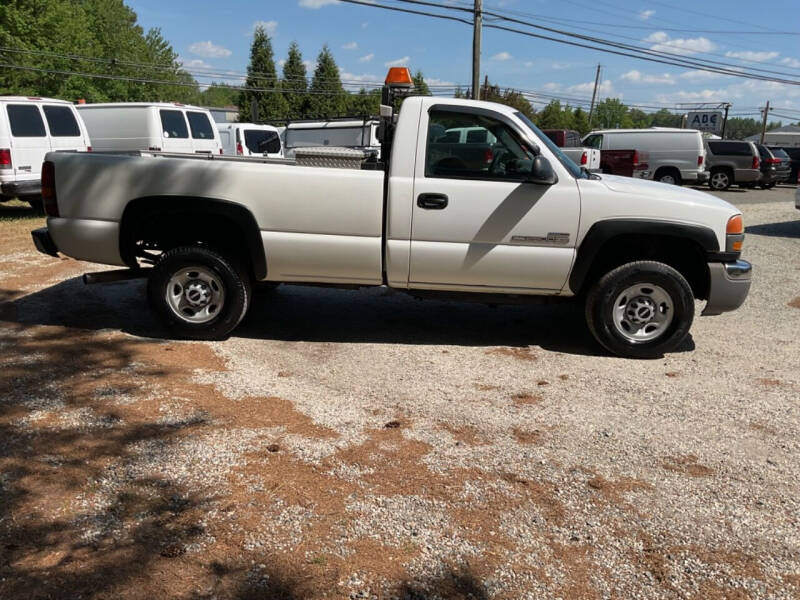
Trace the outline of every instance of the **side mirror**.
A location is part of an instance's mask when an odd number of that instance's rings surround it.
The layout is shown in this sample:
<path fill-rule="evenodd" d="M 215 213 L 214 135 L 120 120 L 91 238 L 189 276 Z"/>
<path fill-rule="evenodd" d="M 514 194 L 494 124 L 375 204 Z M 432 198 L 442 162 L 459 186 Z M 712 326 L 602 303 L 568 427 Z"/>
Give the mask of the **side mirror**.
<path fill-rule="evenodd" d="M 526 181 L 530 183 L 542 185 L 552 185 L 557 183 L 558 179 L 557 175 L 553 169 L 551 164 L 548 159 L 543 156 L 539 155 L 533 159 L 530 174 Z"/>
<path fill-rule="evenodd" d="M 277 133 L 272 131 L 267 131 L 263 140 L 258 143 L 258 151 L 267 154 L 273 154 L 280 153 L 281 147 L 280 139 Z"/>

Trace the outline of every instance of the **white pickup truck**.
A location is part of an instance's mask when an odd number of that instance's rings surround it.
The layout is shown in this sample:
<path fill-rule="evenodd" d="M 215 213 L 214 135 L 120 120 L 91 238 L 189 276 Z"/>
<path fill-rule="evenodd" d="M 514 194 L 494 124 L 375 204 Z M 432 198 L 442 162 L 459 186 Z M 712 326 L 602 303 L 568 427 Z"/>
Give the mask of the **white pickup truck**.
<path fill-rule="evenodd" d="M 627 357 L 655 357 L 674 349 L 687 337 L 695 312 L 695 299 L 707 300 L 703 314 L 712 315 L 736 309 L 743 303 L 750 287 L 751 265 L 739 259 L 744 234 L 741 215 L 735 207 L 707 193 L 623 177 L 590 175 L 578 168 L 523 115 L 511 107 L 487 102 L 431 97 L 406 97 L 397 117 L 384 105 L 383 160 L 348 169 L 299 165 L 291 160 L 210 156 L 187 157 L 155 153 L 117 154 L 50 153 L 43 168 L 43 194 L 48 226 L 32 233 L 40 252 L 129 268 L 91 277 L 96 281 L 147 276 L 150 303 L 178 337 L 216 340 L 229 335 L 250 308 L 252 282 L 294 282 L 346 286 L 386 286 L 421 296 L 441 295 L 491 303 L 540 297 L 577 298 L 584 303 L 587 322 L 596 339 L 610 352 Z M 450 146 L 439 138 L 442 130 L 483 126 L 496 138 L 490 163 L 465 162 L 458 141 Z"/>

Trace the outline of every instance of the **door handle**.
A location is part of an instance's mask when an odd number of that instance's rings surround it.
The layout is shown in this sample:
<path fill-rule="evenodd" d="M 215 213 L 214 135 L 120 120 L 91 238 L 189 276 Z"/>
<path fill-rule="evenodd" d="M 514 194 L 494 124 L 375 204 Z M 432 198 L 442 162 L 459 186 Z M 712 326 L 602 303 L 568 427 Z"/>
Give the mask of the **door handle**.
<path fill-rule="evenodd" d="M 447 207 L 448 203 L 448 198 L 446 194 L 432 193 L 426 193 L 418 195 L 417 204 L 420 208 L 432 210 L 441 210 Z"/>

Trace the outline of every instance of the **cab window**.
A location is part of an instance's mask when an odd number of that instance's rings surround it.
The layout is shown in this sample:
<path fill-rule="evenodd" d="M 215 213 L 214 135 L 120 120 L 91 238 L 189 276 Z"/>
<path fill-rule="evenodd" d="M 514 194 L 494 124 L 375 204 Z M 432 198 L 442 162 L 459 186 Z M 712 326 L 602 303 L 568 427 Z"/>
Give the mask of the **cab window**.
<path fill-rule="evenodd" d="M 602 144 L 602 135 L 591 135 L 585 139 L 584 145 L 591 148 L 600 149 Z"/>
<path fill-rule="evenodd" d="M 530 172 L 533 155 L 518 139 L 515 133 L 505 124 L 492 118 L 481 115 L 441 110 L 430 111 L 426 150 L 425 176 L 431 178 L 465 178 L 491 180 L 524 180 Z"/>
<path fill-rule="evenodd" d="M 48 105 L 43 108 L 50 132 L 53 137 L 79 137 L 81 134 L 80 129 L 71 108 L 64 106 L 56 106 Z"/>
<path fill-rule="evenodd" d="M 185 119 L 182 112 L 178 110 L 161 110 L 160 115 L 164 137 L 168 138 L 187 139 L 189 135 Z"/>
<path fill-rule="evenodd" d="M 191 130 L 191 134 L 193 139 L 214 140 L 214 132 L 208 118 L 205 114 L 197 112 L 186 112 Z"/>

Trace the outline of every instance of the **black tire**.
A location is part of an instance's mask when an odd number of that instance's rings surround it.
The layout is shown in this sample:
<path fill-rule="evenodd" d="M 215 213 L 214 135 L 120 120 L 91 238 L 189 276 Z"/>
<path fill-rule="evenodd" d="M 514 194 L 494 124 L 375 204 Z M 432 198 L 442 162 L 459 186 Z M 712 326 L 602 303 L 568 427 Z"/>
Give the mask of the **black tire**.
<path fill-rule="evenodd" d="M 716 191 L 727 191 L 733 182 L 733 179 L 730 172 L 726 169 L 717 169 L 711 171 L 709 182 L 709 187 Z"/>
<path fill-rule="evenodd" d="M 251 282 L 245 271 L 236 260 L 230 259 L 215 251 L 199 246 L 186 246 L 173 249 L 165 253 L 152 270 L 148 280 L 148 299 L 151 306 L 168 328 L 178 336 L 185 339 L 214 340 L 225 339 L 244 317 L 249 306 L 251 295 Z M 192 268 L 196 268 L 212 277 L 217 290 L 222 289 L 221 309 L 204 322 L 193 322 L 179 315 L 168 300 L 168 287 L 172 278 Z M 189 277 L 198 276 L 190 272 Z"/>
<path fill-rule="evenodd" d="M 607 273 L 596 282 L 589 291 L 585 306 L 585 314 L 589 329 L 600 344 L 613 354 L 628 358 L 657 358 L 679 346 L 689 333 L 694 317 L 694 298 L 690 285 L 678 271 L 663 263 L 652 261 L 639 261 L 625 264 Z M 639 285 L 644 289 L 649 285 L 656 287 L 667 294 L 672 305 L 672 318 L 655 338 L 644 341 L 633 341 L 621 334 L 615 323 L 616 301 L 628 288 Z"/>
<path fill-rule="evenodd" d="M 678 186 L 682 185 L 682 181 L 680 173 L 677 169 L 671 168 L 662 168 L 656 173 L 655 180 L 659 182 L 676 185 Z"/>

